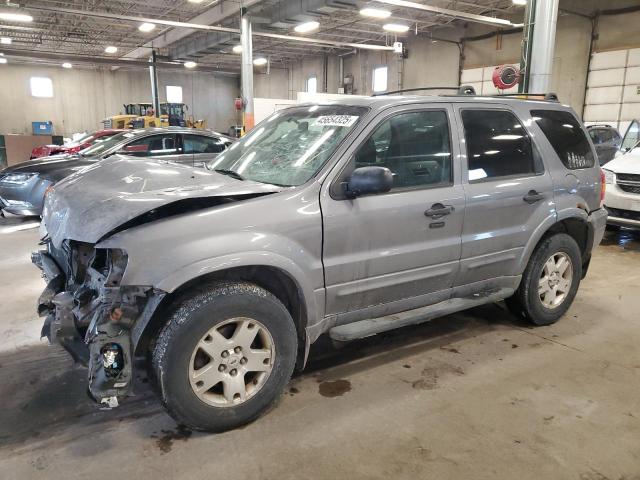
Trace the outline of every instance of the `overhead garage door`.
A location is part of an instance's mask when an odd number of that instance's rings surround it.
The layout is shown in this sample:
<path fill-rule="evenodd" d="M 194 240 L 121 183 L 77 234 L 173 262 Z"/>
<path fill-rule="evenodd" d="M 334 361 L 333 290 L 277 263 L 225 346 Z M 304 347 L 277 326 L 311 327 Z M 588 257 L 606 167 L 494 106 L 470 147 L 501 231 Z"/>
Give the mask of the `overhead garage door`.
<path fill-rule="evenodd" d="M 640 48 L 621 50 L 594 53 L 592 56 L 587 83 L 587 90 L 584 113 L 584 120 L 586 124 L 609 124 L 618 128 L 623 134 L 632 120 L 640 117 Z"/>

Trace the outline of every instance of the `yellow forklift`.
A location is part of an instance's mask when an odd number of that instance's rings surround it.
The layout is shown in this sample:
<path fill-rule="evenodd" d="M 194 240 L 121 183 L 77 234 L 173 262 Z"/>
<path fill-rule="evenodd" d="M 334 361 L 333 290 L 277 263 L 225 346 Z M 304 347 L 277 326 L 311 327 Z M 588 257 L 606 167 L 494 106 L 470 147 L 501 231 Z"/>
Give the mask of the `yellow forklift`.
<path fill-rule="evenodd" d="M 102 121 L 104 129 L 116 129 L 139 128 L 161 126 L 167 126 L 168 122 L 163 123 L 162 118 L 158 118 L 154 115 L 152 103 L 132 103 L 123 105 L 125 114 L 121 113 L 105 119 Z M 140 124 L 140 127 L 134 127 L 134 124 Z M 141 123 L 138 119 L 142 119 Z"/>

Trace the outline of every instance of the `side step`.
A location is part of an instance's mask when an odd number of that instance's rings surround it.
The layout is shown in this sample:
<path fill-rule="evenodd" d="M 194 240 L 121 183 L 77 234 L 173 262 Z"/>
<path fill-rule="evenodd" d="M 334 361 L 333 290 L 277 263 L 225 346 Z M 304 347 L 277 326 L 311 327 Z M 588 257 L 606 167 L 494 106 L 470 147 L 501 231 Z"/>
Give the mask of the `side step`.
<path fill-rule="evenodd" d="M 330 337 L 337 341 L 349 341 L 374 335 L 386 331 L 410 325 L 419 324 L 436 318 L 485 304 L 500 301 L 514 294 L 514 288 L 503 288 L 462 298 L 455 298 L 443 301 L 436 304 L 399 313 L 376 318 L 363 320 L 334 327 L 329 332 Z"/>

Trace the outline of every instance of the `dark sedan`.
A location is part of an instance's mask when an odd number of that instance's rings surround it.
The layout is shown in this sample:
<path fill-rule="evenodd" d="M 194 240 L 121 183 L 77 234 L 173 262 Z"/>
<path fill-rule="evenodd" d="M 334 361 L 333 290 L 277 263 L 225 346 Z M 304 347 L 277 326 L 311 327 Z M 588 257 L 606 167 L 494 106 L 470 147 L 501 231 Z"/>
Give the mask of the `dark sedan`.
<path fill-rule="evenodd" d="M 22 216 L 41 215 L 46 190 L 58 181 L 78 170 L 82 169 L 114 154 L 122 154 L 135 157 L 159 159 L 194 166 L 203 166 L 231 145 L 235 139 L 215 132 L 176 127 L 145 129 L 127 131 L 113 136 L 74 155 L 60 155 L 27 161 L 7 168 L 0 172 L 0 209 L 4 212 Z"/>

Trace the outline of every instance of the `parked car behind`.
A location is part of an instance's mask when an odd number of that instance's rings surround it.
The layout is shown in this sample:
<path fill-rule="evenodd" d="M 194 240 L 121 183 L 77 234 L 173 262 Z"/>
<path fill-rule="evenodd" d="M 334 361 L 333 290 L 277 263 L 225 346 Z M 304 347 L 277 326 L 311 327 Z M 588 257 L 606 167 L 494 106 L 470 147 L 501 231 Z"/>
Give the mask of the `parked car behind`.
<path fill-rule="evenodd" d="M 630 125 L 622 142 L 622 154 L 613 160 L 607 163 L 603 169 L 606 177 L 607 189 L 604 204 L 608 212 L 607 222 L 610 228 L 625 227 L 629 228 L 640 229 L 640 150 L 639 146 L 640 138 L 640 125 L 636 119 Z"/>
<path fill-rule="evenodd" d="M 535 325 L 554 324 L 568 309 L 588 268 L 592 251 L 603 236 L 607 214 L 601 206 L 604 183 L 588 134 L 571 109 L 556 102 L 466 96 L 434 97 L 386 96 L 296 106 L 274 113 L 202 170 L 114 156 L 63 180 L 47 198 L 41 231 L 46 248 L 32 256 L 48 282 L 37 310 L 45 319 L 42 333 L 87 364 L 90 396 L 103 405 L 116 406 L 132 392 L 136 356 L 146 359 L 162 403 L 179 423 L 200 430 L 221 431 L 252 421 L 274 404 L 297 366 L 304 366 L 311 345 L 324 332 L 339 341 L 353 340 L 505 298 L 511 311 Z"/>
<path fill-rule="evenodd" d="M 622 138 L 617 129 L 609 125 L 591 125 L 586 128 L 589 134 L 595 147 L 600 165 L 604 165 L 613 159 L 619 151 L 622 143 Z"/>
<path fill-rule="evenodd" d="M 56 182 L 73 173 L 117 153 L 142 158 L 153 158 L 193 166 L 202 166 L 222 152 L 236 140 L 215 132 L 176 127 L 130 130 L 119 133 L 76 154 L 53 156 L 24 162 L 0 171 L 0 210 L 16 215 L 41 215 L 45 193 Z"/>
<path fill-rule="evenodd" d="M 63 145 L 47 145 L 34 148 L 31 153 L 31 159 L 35 159 L 54 155 L 65 154 L 75 154 L 91 146 L 117 134 L 123 132 L 123 130 L 110 129 L 106 130 L 101 130 L 88 134 L 87 134 L 76 140 Z"/>

